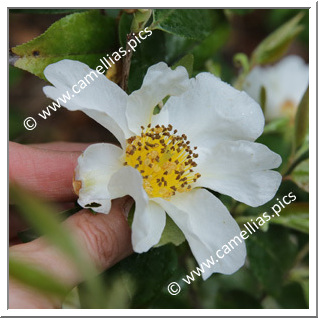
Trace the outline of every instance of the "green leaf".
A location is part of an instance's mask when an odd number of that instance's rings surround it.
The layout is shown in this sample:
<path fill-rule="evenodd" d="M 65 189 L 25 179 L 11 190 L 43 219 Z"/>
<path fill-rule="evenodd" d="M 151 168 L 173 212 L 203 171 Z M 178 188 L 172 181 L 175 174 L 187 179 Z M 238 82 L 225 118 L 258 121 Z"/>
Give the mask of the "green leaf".
<path fill-rule="evenodd" d="M 263 134 L 278 133 L 283 133 L 288 128 L 289 120 L 287 117 L 281 117 L 283 118 L 278 118 L 271 121 L 265 125 Z"/>
<path fill-rule="evenodd" d="M 134 254 L 117 264 L 113 270 L 119 269 L 122 274 L 126 276 L 128 273 L 130 278 L 128 286 L 124 281 L 124 286 L 132 298 L 131 302 L 132 304 L 132 308 L 144 308 L 144 306 L 157 296 L 160 291 L 170 283 L 177 268 L 178 261 L 177 260 L 177 255 L 174 246 L 170 245 L 164 245 L 166 246 L 151 249 L 149 252 L 140 254 Z"/>
<path fill-rule="evenodd" d="M 160 240 L 158 244 L 155 246 L 161 246 L 166 244 L 171 243 L 177 246 L 184 242 L 185 241 L 185 237 L 183 233 L 170 217 L 166 214 L 166 224 Z"/>
<path fill-rule="evenodd" d="M 293 283 L 289 283 L 284 286 L 282 291 L 278 297 L 276 299 L 279 304 L 281 308 L 292 309 L 304 309 L 308 308 L 308 305 L 307 305 L 304 297 L 302 288 L 300 284 L 292 282 Z"/>
<path fill-rule="evenodd" d="M 294 142 L 295 150 L 302 146 L 302 145 L 305 141 L 307 134 L 308 136 L 309 122 L 309 85 L 298 107 L 295 120 Z"/>
<path fill-rule="evenodd" d="M 258 232 L 250 236 L 246 241 L 247 251 L 250 267 L 252 271 L 267 292 L 272 295 L 275 296 L 279 295 L 283 285 L 286 274 L 293 264 L 297 253 L 297 249 L 295 244 L 289 234 L 288 230 L 282 227 L 276 226 L 271 226 L 267 232 Z"/>
<path fill-rule="evenodd" d="M 164 33 L 157 30 L 152 32 L 152 35 L 145 40 L 140 43 L 132 56 L 129 78 L 128 83 L 129 92 L 139 89 L 142 83 L 144 77 L 147 71 L 150 66 L 159 62 L 164 61 L 165 51 L 165 47 L 161 44 L 164 43 Z"/>
<path fill-rule="evenodd" d="M 171 69 L 175 69 L 179 66 L 184 66 L 186 69 L 190 78 L 192 75 L 193 70 L 194 56 L 192 54 L 188 54 L 183 57 L 171 67 Z"/>
<path fill-rule="evenodd" d="M 290 176 L 290 179 L 294 182 L 302 189 L 307 192 L 309 192 L 309 159 L 307 159 L 298 164 L 292 172 Z"/>
<path fill-rule="evenodd" d="M 153 23 L 151 27 L 154 29 L 159 29 L 166 32 L 191 39 L 202 40 L 208 35 L 211 30 L 211 21 L 209 11 L 205 9 L 154 9 L 153 12 Z"/>
<path fill-rule="evenodd" d="M 283 208 L 280 214 L 280 217 L 276 217 L 271 219 L 271 223 L 275 223 L 290 228 L 294 229 L 307 234 L 309 233 L 309 204 L 306 202 L 295 202 Z"/>
<path fill-rule="evenodd" d="M 283 25 L 271 34 L 260 43 L 252 53 L 252 65 L 260 65 L 272 63 L 280 59 L 286 52 L 290 44 L 303 29 L 303 25 L 299 25 L 299 22 L 305 14 L 300 13 Z"/>
<path fill-rule="evenodd" d="M 45 79 L 43 72 L 46 66 L 63 59 L 68 59 L 77 60 L 86 63 L 92 68 L 96 68 L 100 63 L 99 59 L 106 55 L 107 53 L 111 54 L 114 48 L 117 44 L 115 19 L 101 14 L 99 10 L 91 10 L 83 13 L 75 13 L 67 16 L 59 20 L 53 24 L 40 36 L 24 44 L 12 48 L 14 64 L 14 66 L 30 72 L 41 78 Z"/>
<path fill-rule="evenodd" d="M 25 262 L 14 257 L 10 256 L 9 261 L 9 275 L 14 278 L 27 285 L 35 288 L 44 292 L 57 295 L 66 295 L 67 289 L 62 282 L 59 282 L 54 278 L 44 272 Z"/>

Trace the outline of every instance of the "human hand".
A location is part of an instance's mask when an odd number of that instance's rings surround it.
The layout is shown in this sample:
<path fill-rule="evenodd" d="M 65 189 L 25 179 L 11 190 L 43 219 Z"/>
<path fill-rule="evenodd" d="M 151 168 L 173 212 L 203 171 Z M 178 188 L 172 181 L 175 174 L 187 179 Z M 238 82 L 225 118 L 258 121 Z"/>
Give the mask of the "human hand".
<path fill-rule="evenodd" d="M 57 143 L 26 146 L 10 142 L 9 147 L 9 177 L 10 183 L 15 183 L 46 199 L 58 202 L 74 202 L 76 196 L 72 189 L 72 179 L 78 156 L 89 144 Z M 132 253 L 131 238 L 131 231 L 126 219 L 133 202 L 130 197 L 113 200 L 110 213 L 106 215 L 99 213 L 94 215 L 89 211 L 84 209 L 68 218 L 61 226 L 65 226 L 69 230 L 75 241 L 79 243 L 84 253 L 88 255 L 96 268 L 100 273 Z M 15 214 L 10 211 L 9 230 L 10 241 L 12 245 L 9 249 L 11 255 L 32 264 L 36 267 L 43 270 L 60 281 L 64 282 L 69 291 L 84 279 L 74 264 L 66 259 L 64 255 L 42 237 L 28 243 L 13 245 L 17 240 L 17 233 L 23 229 L 24 225 Z M 10 278 L 9 285 L 9 308 L 61 308 L 63 298 L 44 294 L 15 280 Z"/>

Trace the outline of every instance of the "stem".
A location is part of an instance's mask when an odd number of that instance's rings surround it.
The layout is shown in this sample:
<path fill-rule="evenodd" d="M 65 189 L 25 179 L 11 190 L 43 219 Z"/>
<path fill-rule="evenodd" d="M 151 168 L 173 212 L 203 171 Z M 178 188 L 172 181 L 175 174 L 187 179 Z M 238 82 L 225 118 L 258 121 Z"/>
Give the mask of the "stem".
<path fill-rule="evenodd" d="M 124 91 L 127 91 L 128 85 L 128 81 L 130 69 L 132 55 L 133 53 L 128 43 L 133 37 L 133 33 L 129 33 L 127 36 L 126 43 L 126 49 L 127 55 L 124 57 L 122 71 L 122 75 L 121 79 L 120 86 Z"/>
<path fill-rule="evenodd" d="M 287 168 L 286 172 L 283 173 L 283 177 L 284 177 L 288 176 L 301 161 L 303 161 L 303 159 L 307 158 L 308 154 L 309 151 L 306 151 L 297 158 L 293 161 L 292 162 L 288 168 Z"/>

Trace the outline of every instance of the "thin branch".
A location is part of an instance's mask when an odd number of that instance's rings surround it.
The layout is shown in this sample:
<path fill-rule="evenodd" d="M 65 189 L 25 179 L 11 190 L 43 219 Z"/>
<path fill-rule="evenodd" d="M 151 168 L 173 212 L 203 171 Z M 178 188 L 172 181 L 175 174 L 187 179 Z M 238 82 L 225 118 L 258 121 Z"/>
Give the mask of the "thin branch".
<path fill-rule="evenodd" d="M 132 55 L 133 53 L 128 43 L 134 36 L 131 32 L 127 35 L 126 44 L 126 49 L 127 55 L 124 57 L 122 71 L 122 75 L 121 79 L 120 86 L 124 91 L 127 91 L 128 85 L 128 81 L 130 69 Z"/>

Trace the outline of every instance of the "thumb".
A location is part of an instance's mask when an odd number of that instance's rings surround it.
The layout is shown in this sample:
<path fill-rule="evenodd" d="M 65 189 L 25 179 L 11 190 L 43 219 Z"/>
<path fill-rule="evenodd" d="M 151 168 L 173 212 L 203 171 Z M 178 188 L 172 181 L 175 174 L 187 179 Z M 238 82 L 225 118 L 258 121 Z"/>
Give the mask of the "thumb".
<path fill-rule="evenodd" d="M 131 231 L 126 219 L 133 202 L 130 196 L 112 201 L 112 207 L 109 214 L 93 214 L 87 210 L 82 210 L 66 220 L 63 224 L 71 234 L 73 238 L 78 244 L 84 254 L 86 254 L 93 263 L 99 273 L 112 266 L 133 252 L 131 242 Z M 65 255 L 50 244 L 42 237 L 31 242 L 14 246 L 10 250 L 10 255 L 20 259 L 33 265 L 37 268 L 44 270 L 50 275 L 65 284 L 70 290 L 83 281 L 83 277 L 76 264 L 69 260 Z M 64 300 L 52 296 L 41 293 L 16 281 L 11 280 L 9 287 L 9 308 L 59 308 Z"/>

